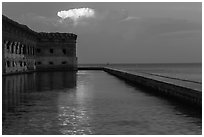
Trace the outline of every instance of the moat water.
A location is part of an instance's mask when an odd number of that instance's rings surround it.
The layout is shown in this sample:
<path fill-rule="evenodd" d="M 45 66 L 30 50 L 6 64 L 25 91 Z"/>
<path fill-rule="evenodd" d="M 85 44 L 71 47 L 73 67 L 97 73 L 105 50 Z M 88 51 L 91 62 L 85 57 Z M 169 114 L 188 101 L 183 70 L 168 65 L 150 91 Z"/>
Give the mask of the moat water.
<path fill-rule="evenodd" d="M 121 80 L 102 71 L 78 71 L 77 73 L 69 72 L 46 72 L 30 74 L 7 76 L 3 78 L 2 102 L 3 104 L 2 115 L 3 119 L 2 128 L 2 132 L 5 136 L 6 134 L 21 135 L 31 135 L 35 134 L 42 135 L 79 134 L 105 134 L 137 134 L 184 134 L 202 134 L 202 120 L 200 112 L 193 108 L 158 96 L 153 95 L 138 87 L 133 86 Z"/>

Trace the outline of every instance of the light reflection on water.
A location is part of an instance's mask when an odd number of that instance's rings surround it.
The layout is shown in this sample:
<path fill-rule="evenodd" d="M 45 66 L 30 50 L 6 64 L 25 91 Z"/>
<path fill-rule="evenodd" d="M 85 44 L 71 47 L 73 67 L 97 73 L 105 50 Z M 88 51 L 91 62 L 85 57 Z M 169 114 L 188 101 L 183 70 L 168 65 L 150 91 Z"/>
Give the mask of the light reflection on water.
<path fill-rule="evenodd" d="M 52 135 L 61 134 L 144 134 L 201 134 L 202 119 L 199 113 L 195 110 L 168 100 L 156 97 L 148 93 L 142 92 L 140 88 L 133 87 L 114 77 L 103 72 L 97 71 L 79 71 L 77 74 L 73 72 L 47 72 L 3 77 L 3 91 L 2 95 L 3 99 L 3 109 L 2 113 L 3 119 L 3 134 L 54 134 Z"/>

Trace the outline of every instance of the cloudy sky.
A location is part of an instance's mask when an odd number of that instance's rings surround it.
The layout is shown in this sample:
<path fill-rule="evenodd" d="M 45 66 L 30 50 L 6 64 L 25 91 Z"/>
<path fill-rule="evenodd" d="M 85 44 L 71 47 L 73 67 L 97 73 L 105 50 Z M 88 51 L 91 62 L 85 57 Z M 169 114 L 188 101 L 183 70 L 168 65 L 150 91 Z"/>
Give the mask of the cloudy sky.
<path fill-rule="evenodd" d="M 77 46 L 77 54 L 79 63 L 161 63 L 197 62 L 202 62 L 202 3 L 160 3 L 156 2 L 152 3 L 144 2 L 124 3 L 74 3 L 68 2 L 70 3 L 3 3 L 2 8 L 3 14 L 14 20 L 26 25 L 35 31 L 58 32 L 71 32 L 78 35 Z"/>

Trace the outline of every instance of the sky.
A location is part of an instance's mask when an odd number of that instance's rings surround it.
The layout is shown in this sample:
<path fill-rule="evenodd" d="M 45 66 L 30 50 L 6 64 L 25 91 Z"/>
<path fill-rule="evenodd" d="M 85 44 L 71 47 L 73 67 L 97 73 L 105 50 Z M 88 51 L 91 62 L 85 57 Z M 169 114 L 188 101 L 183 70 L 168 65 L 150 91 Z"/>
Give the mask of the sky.
<path fill-rule="evenodd" d="M 2 7 L 2 13 L 8 17 L 22 24 L 24 24 L 35 31 L 40 32 L 59 32 L 74 33 L 78 35 L 77 42 L 77 51 L 78 63 L 149 63 L 181 63 L 202 62 L 202 3 L 200 2 L 181 3 L 155 2 L 111 2 L 102 3 L 98 2 L 75 2 L 69 2 L 65 3 L 61 2 L 50 3 L 46 2 L 28 3 L 18 2 L 20 3 L 3 2 Z"/>

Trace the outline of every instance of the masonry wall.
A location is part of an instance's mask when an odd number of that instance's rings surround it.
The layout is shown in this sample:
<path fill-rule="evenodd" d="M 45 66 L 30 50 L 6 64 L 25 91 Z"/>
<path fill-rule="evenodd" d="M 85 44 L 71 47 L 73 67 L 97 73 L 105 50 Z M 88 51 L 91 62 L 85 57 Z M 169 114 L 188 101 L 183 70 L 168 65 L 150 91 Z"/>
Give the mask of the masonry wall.
<path fill-rule="evenodd" d="M 39 36 L 39 41 L 37 45 L 37 50 L 36 54 L 37 54 L 36 60 L 37 66 L 36 64 L 37 70 L 54 70 L 58 69 L 67 70 L 76 70 L 77 68 L 76 46 L 76 35 L 72 34 L 62 33 L 39 33 L 38 38 Z"/>
<path fill-rule="evenodd" d="M 3 74 L 8 73 L 12 73 L 23 72 L 33 70 L 35 70 L 35 51 L 37 42 L 36 35 L 36 34 L 38 34 L 31 30 L 27 27 L 11 20 L 4 16 L 2 16 L 2 62 L 2 66 Z"/>
<path fill-rule="evenodd" d="M 24 72 L 28 72 L 42 70 L 48 70 L 52 69 L 53 70 L 77 70 L 76 43 L 77 35 L 69 33 L 38 33 L 30 29 L 25 25 L 20 24 L 10 19 L 3 15 L 2 18 L 2 70 L 3 74 L 12 74 Z"/>

